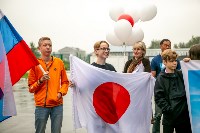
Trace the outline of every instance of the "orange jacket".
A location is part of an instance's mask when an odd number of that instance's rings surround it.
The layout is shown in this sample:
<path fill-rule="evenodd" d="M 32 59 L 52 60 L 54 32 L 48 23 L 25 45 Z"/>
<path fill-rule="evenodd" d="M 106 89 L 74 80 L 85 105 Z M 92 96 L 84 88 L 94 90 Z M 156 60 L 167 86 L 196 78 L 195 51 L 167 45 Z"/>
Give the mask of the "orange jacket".
<path fill-rule="evenodd" d="M 42 77 L 43 73 L 42 72 L 38 66 L 36 66 L 31 69 L 30 68 L 28 79 L 29 91 L 30 93 L 34 93 L 35 105 L 37 106 L 48 107 L 52 107 L 57 106 L 63 104 L 63 98 L 58 99 L 57 96 L 57 95 L 59 92 L 63 95 L 62 96 L 66 95 L 68 88 L 69 83 L 64 66 L 64 64 L 62 60 L 58 58 L 52 56 L 52 60 L 46 65 L 44 61 L 42 59 L 38 59 L 39 62 L 45 71 L 49 71 L 49 73 L 50 79 L 46 81 L 39 85 L 38 82 L 38 80 Z"/>

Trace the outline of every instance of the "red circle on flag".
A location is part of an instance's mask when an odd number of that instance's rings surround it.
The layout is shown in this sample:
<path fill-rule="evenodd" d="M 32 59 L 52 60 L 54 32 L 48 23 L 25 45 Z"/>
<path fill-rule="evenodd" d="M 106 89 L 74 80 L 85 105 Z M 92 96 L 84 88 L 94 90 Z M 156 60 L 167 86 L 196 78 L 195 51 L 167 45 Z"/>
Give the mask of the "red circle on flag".
<path fill-rule="evenodd" d="M 130 103 L 130 97 L 129 93 L 124 87 L 119 84 L 112 82 L 107 82 L 98 86 L 95 90 L 93 96 L 93 105 L 97 114 L 106 122 L 110 124 L 115 124 L 121 117 L 124 114 L 128 107 Z"/>

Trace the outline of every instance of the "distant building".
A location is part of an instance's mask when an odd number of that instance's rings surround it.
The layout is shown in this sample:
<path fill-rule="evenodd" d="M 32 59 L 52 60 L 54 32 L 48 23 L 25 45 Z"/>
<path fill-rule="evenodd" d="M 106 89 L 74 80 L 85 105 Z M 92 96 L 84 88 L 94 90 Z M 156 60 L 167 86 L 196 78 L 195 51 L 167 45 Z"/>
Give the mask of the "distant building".
<path fill-rule="evenodd" d="M 108 63 L 112 64 L 118 72 L 122 72 L 126 61 L 132 58 L 133 57 L 132 46 L 128 46 L 124 47 L 120 46 L 114 46 L 110 45 L 111 50 L 110 53 L 109 58 L 105 61 Z M 146 58 L 149 58 L 150 60 L 151 61 L 154 56 L 158 55 L 161 51 L 160 49 L 147 49 L 146 52 Z M 183 48 L 181 49 L 172 49 L 174 50 L 178 53 L 179 57 L 180 61 L 181 60 L 187 56 L 188 56 L 188 54 L 189 48 Z M 90 63 L 94 62 L 95 60 L 96 62 L 96 56 L 95 54 L 91 54 L 90 59 Z"/>
<path fill-rule="evenodd" d="M 68 62 L 69 60 L 69 58 L 70 54 L 71 54 L 83 60 L 86 60 L 86 51 L 82 50 L 78 48 L 70 47 L 65 47 L 59 50 L 57 51 L 59 52 L 53 52 L 53 55 L 62 59 L 63 60 Z"/>

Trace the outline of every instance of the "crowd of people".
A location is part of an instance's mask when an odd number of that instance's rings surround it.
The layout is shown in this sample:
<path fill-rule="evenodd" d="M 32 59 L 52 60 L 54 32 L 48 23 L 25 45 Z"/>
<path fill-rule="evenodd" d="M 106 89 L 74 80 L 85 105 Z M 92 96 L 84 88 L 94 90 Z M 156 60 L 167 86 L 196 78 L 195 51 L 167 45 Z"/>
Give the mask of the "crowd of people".
<path fill-rule="evenodd" d="M 180 63 L 178 59 L 178 55 L 175 51 L 171 50 L 171 41 L 168 39 L 163 39 L 160 44 L 161 53 L 153 58 L 151 62 L 145 57 L 146 51 L 146 46 L 144 42 L 140 41 L 133 44 L 133 58 L 129 60 L 125 63 L 123 73 L 150 72 L 156 79 L 154 91 L 155 108 L 151 123 L 153 124 L 152 133 L 160 133 L 160 121 L 163 114 L 162 124 L 163 126 L 163 133 L 173 133 L 175 128 L 176 133 L 192 133 L 191 128 L 189 115 L 186 94 Z M 30 70 L 28 78 L 29 92 L 34 94 L 35 106 L 35 133 L 44 133 L 49 116 L 51 120 L 51 133 L 60 133 L 62 125 L 63 117 L 63 98 L 67 93 L 69 87 L 74 87 L 75 85 L 72 81 L 68 80 L 65 69 L 64 64 L 62 60 L 51 55 L 52 49 L 52 40 L 48 37 L 43 37 L 39 39 L 38 45 L 38 49 L 41 53 L 41 57 L 38 60 L 41 67 L 37 66 L 34 67 Z M 106 59 L 108 58 L 110 50 L 108 42 L 104 41 L 97 41 L 94 45 L 94 52 L 96 56 L 96 61 L 91 64 L 96 67 L 117 72 L 113 65 L 106 63 Z M 189 56 L 183 60 L 188 63 L 191 60 L 200 60 L 200 44 L 196 44 L 191 47 L 189 51 Z M 40 71 L 42 67 L 43 71 Z"/>

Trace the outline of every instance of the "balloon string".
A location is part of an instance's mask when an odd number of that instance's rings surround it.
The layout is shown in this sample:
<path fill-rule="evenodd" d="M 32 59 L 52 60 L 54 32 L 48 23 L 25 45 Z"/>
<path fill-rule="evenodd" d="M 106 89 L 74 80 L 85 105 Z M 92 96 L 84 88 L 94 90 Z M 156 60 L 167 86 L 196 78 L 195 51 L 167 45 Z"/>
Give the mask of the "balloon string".
<path fill-rule="evenodd" d="M 126 51 L 126 47 L 125 42 L 123 43 L 124 49 L 124 65 L 125 63 Z"/>

